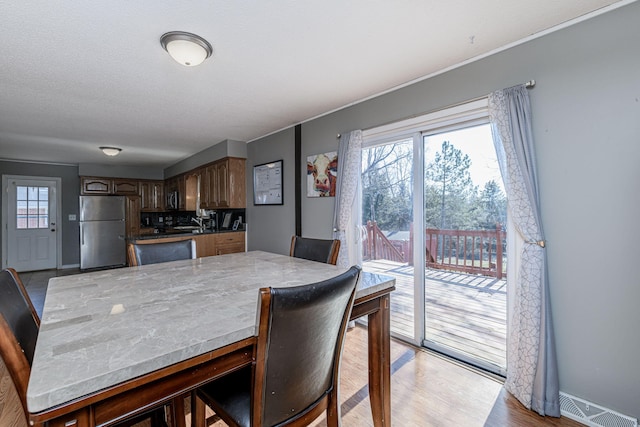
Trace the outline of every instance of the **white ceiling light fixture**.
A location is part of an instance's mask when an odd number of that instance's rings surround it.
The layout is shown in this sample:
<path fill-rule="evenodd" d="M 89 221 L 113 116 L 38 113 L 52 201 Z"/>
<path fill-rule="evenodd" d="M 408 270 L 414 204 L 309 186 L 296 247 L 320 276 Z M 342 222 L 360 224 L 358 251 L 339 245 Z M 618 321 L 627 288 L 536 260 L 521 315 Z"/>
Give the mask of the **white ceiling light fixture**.
<path fill-rule="evenodd" d="M 113 157 L 114 156 L 118 155 L 122 150 L 121 148 L 113 147 L 99 147 L 105 155 Z"/>
<path fill-rule="evenodd" d="M 178 31 L 164 33 L 161 37 L 160 40 L 162 46 L 176 62 L 186 66 L 195 66 L 200 64 L 212 54 L 212 47 L 206 40 L 199 36 L 191 33 Z"/>

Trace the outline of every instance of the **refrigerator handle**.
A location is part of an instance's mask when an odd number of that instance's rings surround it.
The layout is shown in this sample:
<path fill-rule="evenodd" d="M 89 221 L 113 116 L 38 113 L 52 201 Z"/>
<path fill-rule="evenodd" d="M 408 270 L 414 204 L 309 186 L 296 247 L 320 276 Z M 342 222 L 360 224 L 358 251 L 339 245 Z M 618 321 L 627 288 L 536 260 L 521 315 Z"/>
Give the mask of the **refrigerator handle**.
<path fill-rule="evenodd" d="M 80 224 L 81 243 L 81 246 L 84 246 L 84 229 L 83 224 Z"/>

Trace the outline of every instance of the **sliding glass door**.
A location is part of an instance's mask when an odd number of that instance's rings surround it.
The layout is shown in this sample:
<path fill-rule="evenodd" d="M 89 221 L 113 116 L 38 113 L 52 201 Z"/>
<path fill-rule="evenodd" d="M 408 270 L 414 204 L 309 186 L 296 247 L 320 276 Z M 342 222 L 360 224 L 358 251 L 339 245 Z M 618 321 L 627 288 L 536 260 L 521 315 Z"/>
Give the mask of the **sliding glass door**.
<path fill-rule="evenodd" d="M 367 271 L 390 275 L 396 278 L 396 291 L 391 294 L 391 331 L 394 336 L 438 351 L 502 375 L 506 374 L 506 201 L 487 118 L 486 99 L 366 132 L 362 156 L 362 235 L 363 268 Z"/>
<path fill-rule="evenodd" d="M 494 149 L 489 125 L 485 124 L 456 130 L 424 135 L 424 197 L 425 251 L 426 263 L 424 283 L 425 289 L 425 345 L 497 373 L 505 374 L 506 365 L 506 199 Z"/>

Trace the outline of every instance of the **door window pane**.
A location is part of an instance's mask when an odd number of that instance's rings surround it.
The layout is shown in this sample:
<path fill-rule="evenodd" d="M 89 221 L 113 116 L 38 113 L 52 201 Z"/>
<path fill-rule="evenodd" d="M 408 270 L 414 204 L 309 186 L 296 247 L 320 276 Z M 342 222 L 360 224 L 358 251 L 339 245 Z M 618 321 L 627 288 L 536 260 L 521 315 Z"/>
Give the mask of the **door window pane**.
<path fill-rule="evenodd" d="M 16 191 L 17 198 L 16 205 L 16 229 L 26 229 L 49 228 L 49 187 L 37 187 L 17 186 Z"/>

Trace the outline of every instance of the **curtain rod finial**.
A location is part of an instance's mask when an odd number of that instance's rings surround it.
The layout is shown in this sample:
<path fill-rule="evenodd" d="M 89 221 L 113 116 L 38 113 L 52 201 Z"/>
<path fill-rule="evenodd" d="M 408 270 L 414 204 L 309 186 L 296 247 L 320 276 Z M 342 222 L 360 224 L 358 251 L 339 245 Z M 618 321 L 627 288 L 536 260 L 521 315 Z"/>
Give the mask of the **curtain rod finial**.
<path fill-rule="evenodd" d="M 337 139 L 340 139 L 341 135 L 339 132 L 337 135 Z"/>
<path fill-rule="evenodd" d="M 528 88 L 532 88 L 534 87 L 536 83 L 534 79 L 530 80 L 525 83 L 525 87 Z"/>

